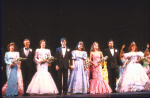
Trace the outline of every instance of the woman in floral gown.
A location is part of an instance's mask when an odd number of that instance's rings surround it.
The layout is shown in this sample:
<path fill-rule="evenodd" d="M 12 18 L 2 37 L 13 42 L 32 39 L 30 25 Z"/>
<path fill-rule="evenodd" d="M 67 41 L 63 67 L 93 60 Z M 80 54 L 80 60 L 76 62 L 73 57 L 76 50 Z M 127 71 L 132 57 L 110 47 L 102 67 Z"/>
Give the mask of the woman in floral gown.
<path fill-rule="evenodd" d="M 137 52 L 137 47 L 135 43 L 136 42 L 132 42 L 130 46 L 129 47 L 129 51 L 130 51 L 129 53 L 125 53 L 124 56 L 124 58 L 129 60 L 129 62 L 127 62 L 126 67 L 123 72 L 122 76 L 119 78 L 117 88 L 117 92 L 121 92 L 119 93 L 126 92 L 131 92 L 140 91 L 144 89 L 144 87 L 143 87 L 145 84 L 149 79 L 141 64 L 140 65 L 138 58 L 140 57 L 141 59 L 144 55 L 145 54 L 141 52 Z"/>
<path fill-rule="evenodd" d="M 46 41 L 45 40 L 41 40 L 40 43 L 41 48 L 40 49 L 36 49 L 35 53 L 34 60 L 37 65 L 37 71 L 34 75 L 27 89 L 26 93 L 33 94 L 37 94 L 39 95 L 44 94 L 57 94 L 58 92 L 57 88 L 51 75 L 48 71 L 48 60 L 46 59 L 49 55 L 51 58 L 51 53 L 49 49 L 45 49 L 46 43 Z"/>
<path fill-rule="evenodd" d="M 74 94 L 79 93 L 88 93 L 89 91 L 89 82 L 86 70 L 84 70 L 84 60 L 87 59 L 87 52 L 83 50 L 85 50 L 85 49 L 83 45 L 83 42 L 79 42 L 77 46 L 77 50 L 72 51 L 72 64 L 71 68 L 72 70 L 70 74 L 70 76 L 68 82 L 68 93 Z"/>
<path fill-rule="evenodd" d="M 100 63 L 97 62 L 100 61 L 101 58 L 103 58 L 103 55 L 99 48 L 99 46 L 97 42 L 94 42 L 91 48 L 90 57 L 90 58 L 92 61 L 92 80 L 90 80 L 90 93 L 95 94 L 100 93 L 104 94 L 102 93 L 111 93 L 112 91 L 110 87 L 107 83 L 103 78 L 102 73 L 102 62 Z"/>
<path fill-rule="evenodd" d="M 24 94 L 22 74 L 20 67 L 22 66 L 20 66 L 21 62 L 20 61 L 18 62 L 13 63 L 11 62 L 19 58 L 19 52 L 15 52 L 16 48 L 15 43 L 14 44 L 13 42 L 9 44 L 7 48 L 8 48 L 9 52 L 7 52 L 6 51 L 4 60 L 7 65 L 6 68 L 7 81 L 5 85 L 2 88 L 2 95 L 5 95 L 6 93 L 6 96 L 23 95 Z"/>
<path fill-rule="evenodd" d="M 149 48 L 149 44 L 147 44 L 147 47 L 144 53 L 144 57 L 147 58 L 143 60 L 143 67 L 149 78 L 150 78 L 150 53 L 148 49 Z"/>

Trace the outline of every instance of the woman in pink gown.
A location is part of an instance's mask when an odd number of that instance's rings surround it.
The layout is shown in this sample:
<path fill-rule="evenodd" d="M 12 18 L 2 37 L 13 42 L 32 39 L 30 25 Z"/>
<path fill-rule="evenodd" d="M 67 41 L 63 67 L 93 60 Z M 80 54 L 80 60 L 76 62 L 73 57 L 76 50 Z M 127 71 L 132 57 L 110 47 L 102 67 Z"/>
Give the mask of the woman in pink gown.
<path fill-rule="evenodd" d="M 90 81 L 90 93 L 92 94 L 103 93 L 101 94 L 106 93 L 111 93 L 112 91 L 112 90 L 108 84 L 104 81 L 102 74 L 102 63 L 98 63 L 98 60 L 99 62 L 102 57 L 103 59 L 103 55 L 99 48 L 97 41 L 96 43 L 95 41 L 91 47 L 90 57 L 90 61 L 92 58 L 92 64 L 93 62 L 92 67 L 92 79 Z"/>

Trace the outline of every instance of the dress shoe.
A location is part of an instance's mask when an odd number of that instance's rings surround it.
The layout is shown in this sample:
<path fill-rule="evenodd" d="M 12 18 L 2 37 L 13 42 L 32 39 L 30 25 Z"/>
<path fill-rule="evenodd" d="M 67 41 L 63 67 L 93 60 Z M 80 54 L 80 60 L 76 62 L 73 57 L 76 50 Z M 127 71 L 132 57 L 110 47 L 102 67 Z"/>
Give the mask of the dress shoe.
<path fill-rule="evenodd" d="M 61 95 L 61 93 L 56 94 L 59 95 Z"/>
<path fill-rule="evenodd" d="M 111 93 L 117 93 L 117 91 L 115 90 Z"/>
<path fill-rule="evenodd" d="M 64 93 L 63 91 L 63 95 L 67 95 L 67 94 L 66 90 Z"/>
<path fill-rule="evenodd" d="M 29 96 L 31 95 L 26 93 L 22 96 Z"/>

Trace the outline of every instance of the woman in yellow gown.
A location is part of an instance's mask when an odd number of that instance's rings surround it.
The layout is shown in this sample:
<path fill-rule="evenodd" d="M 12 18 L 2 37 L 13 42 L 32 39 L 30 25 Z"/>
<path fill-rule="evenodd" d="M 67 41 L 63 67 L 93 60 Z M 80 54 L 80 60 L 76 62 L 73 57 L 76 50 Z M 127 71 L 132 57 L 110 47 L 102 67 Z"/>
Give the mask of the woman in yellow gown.
<path fill-rule="evenodd" d="M 102 74 L 103 78 L 108 85 L 108 75 L 107 66 L 107 62 L 105 60 L 103 63 Z"/>

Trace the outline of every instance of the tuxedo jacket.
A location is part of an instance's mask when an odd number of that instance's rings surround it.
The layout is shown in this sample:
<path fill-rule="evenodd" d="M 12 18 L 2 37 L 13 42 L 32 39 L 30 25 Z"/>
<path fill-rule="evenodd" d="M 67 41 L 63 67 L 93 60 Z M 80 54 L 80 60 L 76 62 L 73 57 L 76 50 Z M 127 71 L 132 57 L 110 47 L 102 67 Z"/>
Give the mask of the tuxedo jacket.
<path fill-rule="evenodd" d="M 119 68 L 117 67 L 123 65 L 121 61 L 118 49 L 115 49 L 114 47 L 114 53 L 113 57 L 109 48 L 107 49 L 105 49 L 104 52 L 104 56 L 108 56 L 107 63 L 107 67 L 108 69 L 113 68 Z"/>
<path fill-rule="evenodd" d="M 62 69 L 62 68 L 68 69 L 69 68 L 69 63 L 71 64 L 72 60 L 71 60 L 71 51 L 70 48 L 66 47 L 66 53 L 65 53 L 65 56 L 63 57 L 63 54 L 62 54 L 62 47 L 60 47 L 56 49 L 55 59 L 56 58 L 56 67 L 58 65 L 59 66 L 59 69 Z M 70 62 L 69 62 L 70 61 Z"/>
<path fill-rule="evenodd" d="M 28 56 L 26 57 L 24 52 L 24 48 L 21 48 L 19 52 L 20 53 L 20 57 L 25 58 L 26 58 L 26 60 L 22 60 L 21 63 L 21 68 L 23 71 L 23 68 L 28 67 L 32 68 L 33 64 L 33 58 L 34 54 L 32 50 L 30 49 Z"/>

